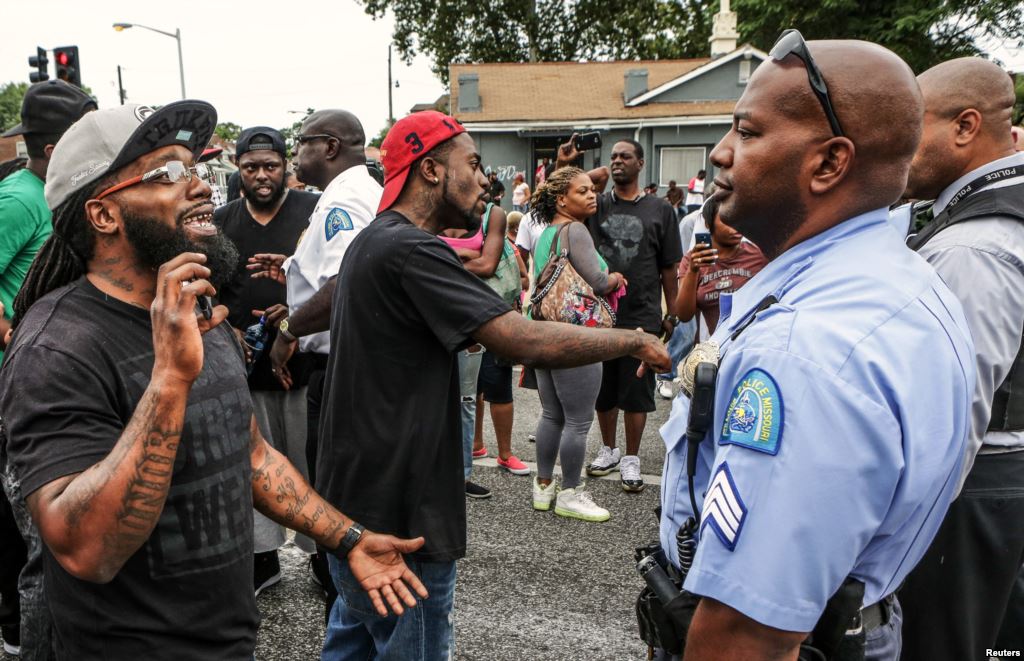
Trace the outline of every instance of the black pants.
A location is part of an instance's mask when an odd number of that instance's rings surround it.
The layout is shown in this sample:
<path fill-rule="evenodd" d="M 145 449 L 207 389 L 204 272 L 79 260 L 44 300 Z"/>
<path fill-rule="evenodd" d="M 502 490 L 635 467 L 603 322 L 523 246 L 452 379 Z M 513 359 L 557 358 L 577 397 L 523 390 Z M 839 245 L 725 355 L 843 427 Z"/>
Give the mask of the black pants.
<path fill-rule="evenodd" d="M 911 573 L 898 594 L 904 612 L 902 661 L 985 661 L 985 648 L 994 648 L 1014 583 L 1024 560 L 1024 452 L 985 454 L 978 456 L 960 495 L 952 505 L 934 541 L 919 565 Z"/>
<path fill-rule="evenodd" d="M 4 491 L 0 488 L 0 626 L 18 626 L 20 618 L 20 602 L 18 588 L 19 575 L 27 560 L 27 549 L 16 524 L 13 511 Z"/>
<path fill-rule="evenodd" d="M 317 458 L 319 443 L 319 424 L 322 400 L 326 376 L 326 355 L 321 362 L 310 374 L 307 391 L 307 442 L 306 449 L 307 463 L 311 482 L 316 488 Z M 324 589 L 326 602 L 325 623 L 329 620 L 329 615 L 338 594 L 331 578 L 327 560 L 328 551 L 319 545 L 314 560 L 314 570 Z"/>

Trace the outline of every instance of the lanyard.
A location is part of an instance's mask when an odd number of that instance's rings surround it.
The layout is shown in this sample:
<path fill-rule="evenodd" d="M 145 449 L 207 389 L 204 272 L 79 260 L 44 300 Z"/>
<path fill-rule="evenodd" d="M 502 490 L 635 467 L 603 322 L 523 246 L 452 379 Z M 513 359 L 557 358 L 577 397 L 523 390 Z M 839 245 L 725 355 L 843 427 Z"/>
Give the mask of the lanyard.
<path fill-rule="evenodd" d="M 951 198 L 946 207 L 947 209 L 951 209 L 968 196 L 996 183 L 1002 181 L 1024 177 L 1024 167 L 1018 166 L 1012 166 L 993 171 L 983 175 L 968 183 L 963 187 Z"/>

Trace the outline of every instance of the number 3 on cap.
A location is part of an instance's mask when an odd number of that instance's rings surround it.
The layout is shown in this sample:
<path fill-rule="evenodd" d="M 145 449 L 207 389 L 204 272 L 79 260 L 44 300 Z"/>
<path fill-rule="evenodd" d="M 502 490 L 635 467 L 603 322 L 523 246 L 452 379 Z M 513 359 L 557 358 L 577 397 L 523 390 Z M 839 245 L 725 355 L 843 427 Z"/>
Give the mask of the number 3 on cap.
<path fill-rule="evenodd" d="M 424 146 L 417 133 L 414 132 L 409 134 L 405 138 L 405 142 L 413 146 L 411 153 L 418 154 L 424 150 Z"/>

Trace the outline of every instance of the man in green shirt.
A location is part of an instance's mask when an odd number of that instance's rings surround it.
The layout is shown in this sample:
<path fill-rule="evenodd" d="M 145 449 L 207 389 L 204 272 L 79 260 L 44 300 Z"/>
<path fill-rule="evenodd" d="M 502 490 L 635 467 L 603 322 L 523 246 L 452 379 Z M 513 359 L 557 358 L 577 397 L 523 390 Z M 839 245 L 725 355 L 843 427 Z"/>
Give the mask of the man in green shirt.
<path fill-rule="evenodd" d="M 21 123 L 4 133 L 3 137 L 24 135 L 28 156 L 26 168 L 0 181 L 0 298 L 4 311 L 0 323 L 0 343 L 8 330 L 13 312 L 13 301 L 37 252 L 52 231 L 51 214 L 44 197 L 44 183 L 52 149 L 63 133 L 85 113 L 97 108 L 97 102 L 79 88 L 58 79 L 35 84 L 28 89 L 22 104 Z"/>
<path fill-rule="evenodd" d="M 28 153 L 27 167 L 0 181 L 0 303 L 4 307 L 0 317 L 0 362 L 13 313 L 13 302 L 37 252 L 52 232 L 51 214 L 44 196 L 44 185 L 52 149 L 66 130 L 87 112 L 97 109 L 97 102 L 77 87 L 59 80 L 36 83 L 29 88 L 23 100 L 20 123 L 4 133 L 3 137 L 23 135 Z M 32 567 L 21 577 L 22 596 L 19 598 L 19 577 L 26 562 L 27 549 L 14 521 L 20 517 L 21 533 L 32 536 L 23 501 L 13 494 L 9 505 L 6 492 L 0 491 L 0 632 L 5 653 L 20 653 L 25 660 L 48 658 L 49 652 L 49 620 L 42 592 L 39 543 L 33 545 Z"/>

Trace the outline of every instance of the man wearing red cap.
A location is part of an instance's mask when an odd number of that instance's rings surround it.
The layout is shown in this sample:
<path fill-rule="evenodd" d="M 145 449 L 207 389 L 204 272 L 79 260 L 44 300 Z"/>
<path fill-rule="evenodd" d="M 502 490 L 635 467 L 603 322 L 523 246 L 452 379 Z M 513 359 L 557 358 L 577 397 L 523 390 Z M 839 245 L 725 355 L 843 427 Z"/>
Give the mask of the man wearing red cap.
<path fill-rule="evenodd" d="M 340 596 L 332 609 L 322 659 L 448 659 L 452 642 L 451 618 L 456 560 L 466 555 L 466 525 L 457 352 L 474 342 L 528 365 L 556 368 L 576 366 L 630 354 L 658 371 L 670 363 L 663 345 L 652 335 L 634 331 L 590 329 L 561 323 L 528 321 L 514 311 L 483 282 L 465 270 L 454 252 L 435 236 L 446 228 L 478 228 L 490 195 L 475 144 L 456 119 L 434 111 L 411 114 L 394 125 L 380 148 L 386 176 L 378 217 L 352 241 L 339 273 L 332 307 L 330 356 L 322 410 L 317 486 L 326 499 L 374 529 L 405 536 L 425 536 L 425 546 L 405 558 L 431 595 L 403 618 L 375 616 L 348 567 L 330 557 L 331 573 Z M 402 383 L 402 397 L 395 397 L 394 383 Z"/>

